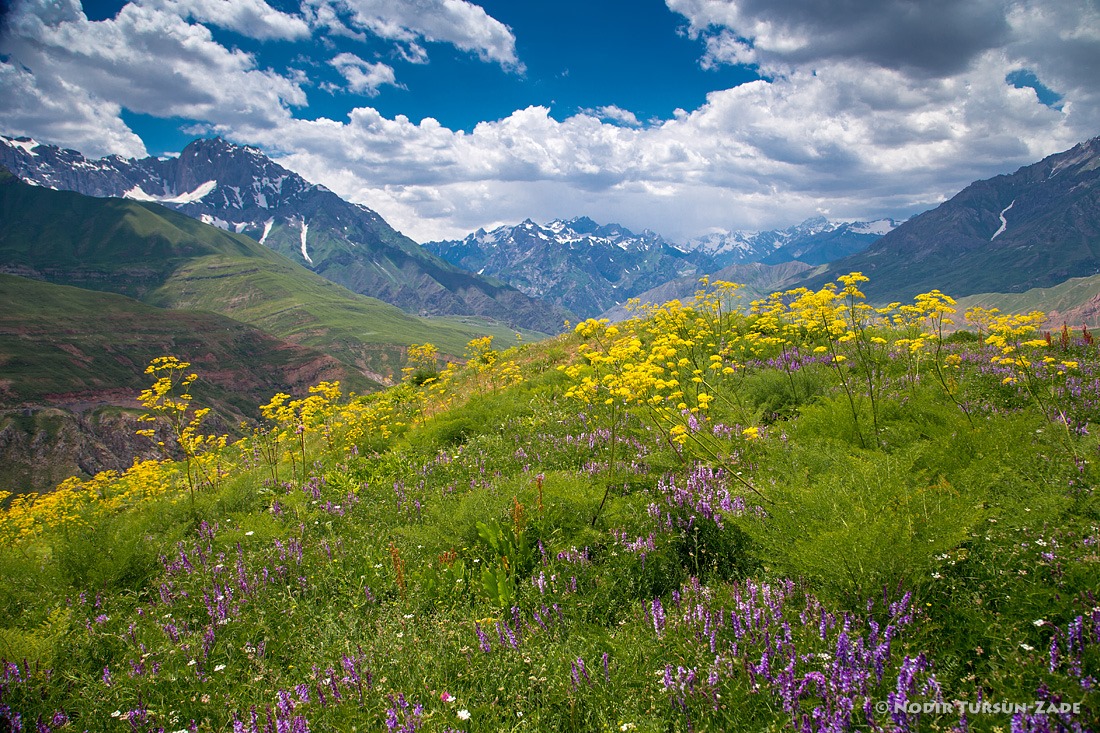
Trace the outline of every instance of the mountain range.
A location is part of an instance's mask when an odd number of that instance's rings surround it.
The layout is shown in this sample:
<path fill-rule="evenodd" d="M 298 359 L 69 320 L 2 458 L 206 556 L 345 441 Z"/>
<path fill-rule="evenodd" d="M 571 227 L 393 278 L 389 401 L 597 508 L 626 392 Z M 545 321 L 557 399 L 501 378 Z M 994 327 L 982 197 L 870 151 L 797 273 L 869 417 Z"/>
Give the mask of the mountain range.
<path fill-rule="evenodd" d="M 822 263 L 804 253 L 786 266 L 773 267 L 768 264 L 791 251 L 789 245 L 773 249 L 773 254 L 761 257 L 760 250 L 737 236 L 700 240 L 696 245 L 712 253 L 757 258 L 757 262 L 730 266 L 709 274 L 712 278 L 744 283 L 745 302 L 774 290 L 804 287 L 816 289 L 849 272 L 862 272 L 871 279 L 861 288 L 872 302 L 908 301 L 919 293 L 938 289 L 958 299 L 960 310 L 976 305 L 1012 313 L 1040 310 L 1048 312 L 1048 327 L 1057 328 L 1062 324 L 1100 326 L 1100 137 L 1096 137 L 1009 174 L 975 182 L 944 203 L 893 227 L 890 221 L 849 226 L 857 231 L 887 231 L 860 251 Z M 645 304 L 690 297 L 698 285 L 690 278 L 679 278 L 637 296 Z M 629 314 L 619 306 L 605 315 L 621 319 Z M 799 226 L 813 227 L 814 219 Z"/>
<path fill-rule="evenodd" d="M 457 266 L 498 278 L 527 294 L 559 304 L 586 318 L 612 311 L 631 298 L 662 291 L 669 284 L 687 282 L 692 289 L 700 276 L 717 272 L 729 266 L 752 263 L 777 264 L 798 261 L 815 266 L 863 250 L 897 225 L 891 219 L 872 222 L 831 222 L 820 216 L 785 229 L 761 232 L 719 232 L 678 245 L 647 229 L 638 235 L 619 224 L 598 224 L 587 216 L 540 225 L 528 219 L 515 226 L 502 226 L 489 231 L 481 229 L 460 240 L 428 242 L 424 247 Z"/>
<path fill-rule="evenodd" d="M 700 276 L 713 266 L 714 260 L 708 254 L 684 252 L 649 230 L 636 234 L 618 224 L 600 225 L 585 216 L 566 221 L 556 220 L 542 227 L 529 219 L 514 226 L 502 226 L 487 232 L 482 228 L 461 240 L 425 243 L 425 248 L 458 266 L 501 279 L 527 294 L 565 307 L 582 317 L 592 317 L 637 294 L 671 279 L 686 276 Z"/>
<path fill-rule="evenodd" d="M 679 246 L 686 251 L 707 253 L 715 259 L 715 270 L 737 264 L 753 263 L 774 264 L 797 261 L 812 265 L 820 265 L 861 251 L 898 226 L 898 222 L 888 219 L 870 221 L 836 222 L 819 216 L 807 219 L 797 225 L 778 230 L 756 231 L 719 231 L 690 240 Z"/>
<path fill-rule="evenodd" d="M 362 205 L 347 202 L 323 186 L 312 184 L 250 147 L 234 145 L 219 138 L 194 140 L 177 157 L 132 159 L 111 156 L 91 161 L 78 152 L 26 139 L 0 136 L 0 164 L 27 183 L 99 197 L 113 197 L 160 204 L 233 233 L 246 235 L 333 282 L 420 315 L 468 315 L 494 318 L 512 327 L 557 333 L 570 313 L 527 296 L 504 283 L 479 276 L 442 260 L 392 228 L 378 213 Z"/>
<path fill-rule="evenodd" d="M 142 366 L 152 357 L 168 352 L 213 369 L 207 395 L 226 425 L 254 414 L 259 399 L 322 379 L 337 379 L 361 391 L 395 380 L 409 344 L 431 342 L 449 356 L 459 356 L 470 339 L 487 333 L 512 337 L 510 325 L 525 323 L 551 333 L 575 315 L 626 318 L 622 304 L 633 296 L 650 303 L 692 296 L 701 275 L 743 283 L 746 302 L 775 290 L 820 286 L 854 270 L 872 278 L 864 289 L 874 303 L 903 300 L 936 287 L 970 304 L 1012 312 L 1038 308 L 1093 327 L 1100 316 L 1100 137 L 1009 174 L 974 183 L 940 206 L 904 222 L 831 222 L 819 217 L 786 229 L 764 232 L 721 232 L 683 243 L 582 217 L 539 225 L 530 220 L 422 247 L 389 227 L 378 214 L 306 181 L 252 149 L 216 139 L 194 141 L 175 159 L 86 159 L 79 153 L 21 138 L 0 138 L 0 159 L 20 177 L 0 171 L 0 481 L 47 486 L 65 473 L 124 467 L 143 450 L 133 440 L 108 446 L 103 436 L 129 433 L 116 427 L 133 421 L 134 394 L 143 384 Z M 339 286 L 337 280 L 395 302 L 406 310 Z M 446 315 L 419 318 L 406 311 Z"/>

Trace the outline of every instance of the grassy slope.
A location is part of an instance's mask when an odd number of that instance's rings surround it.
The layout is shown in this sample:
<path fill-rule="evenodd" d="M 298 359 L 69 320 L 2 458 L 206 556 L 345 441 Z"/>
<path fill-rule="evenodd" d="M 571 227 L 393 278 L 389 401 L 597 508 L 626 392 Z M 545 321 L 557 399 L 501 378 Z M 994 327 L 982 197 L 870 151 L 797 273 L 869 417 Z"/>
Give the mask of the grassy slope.
<path fill-rule="evenodd" d="M 258 406 L 279 390 L 300 394 L 321 380 L 340 380 L 346 388 L 362 392 L 379 388 L 359 371 L 320 351 L 279 340 L 256 328 L 213 313 L 164 310 L 121 296 L 0 274 L 0 487 L 15 491 L 46 491 L 68 476 L 129 467 L 134 457 L 150 458 L 151 441 L 134 436 L 138 393 L 153 380 L 143 372 L 150 360 L 169 353 L 193 364 L 205 377 L 196 387 L 196 396 L 215 410 L 219 428 L 232 430 L 242 419 L 259 417 Z"/>
<path fill-rule="evenodd" d="M 375 423 L 363 433 L 337 431 L 330 445 L 317 424 L 308 431 L 310 479 L 283 460 L 280 489 L 265 485 L 274 467 L 238 464 L 220 487 L 201 490 L 193 505 L 184 490 L 88 515 L 93 521 L 39 534 L 0 553 L 0 656 L 27 655 L 28 671 L 8 680 L 6 702 L 28 719 L 64 710 L 74 729 L 113 730 L 112 711 L 170 729 L 194 719 L 199 730 L 222 731 L 257 708 L 262 730 L 268 705 L 285 724 L 298 715 L 314 730 L 362 730 L 573 731 L 802 730 L 801 715 L 812 730 L 952 730 L 961 724 L 954 708 L 900 721 L 872 705 L 894 695 L 919 703 L 933 699 L 1025 703 L 1055 699 L 1081 704 L 1063 728 L 1026 725 L 1001 712 L 971 715 L 970 730 L 1098 730 L 1100 694 L 1082 678 L 1100 666 L 1100 612 L 1095 611 L 1096 542 L 1100 541 L 1095 438 L 1049 420 L 1023 384 L 1006 384 L 989 363 L 995 348 L 956 336 L 944 347 L 960 360 L 949 392 L 901 354 L 883 362 L 879 440 L 864 442 L 832 362 L 812 362 L 791 373 L 757 364 L 725 379 L 707 375 L 719 399 L 695 440 L 673 449 L 645 409 L 581 405 L 563 394 L 574 382 L 555 367 L 575 359 L 581 338 L 574 335 L 499 356 L 502 365 L 514 362 L 525 381 L 509 387 L 501 374 L 463 370 L 438 393 L 404 386 L 348 409 L 361 417 L 389 400 L 386 437 Z M 1049 396 L 1073 424 L 1097 422 L 1100 412 L 1070 384 L 1058 382 Z M 1096 347 L 1079 343 L 1051 354 L 1080 362 L 1073 377 L 1095 390 L 1100 371 Z M 721 503 L 725 491 L 767 508 L 743 513 Z M 706 360 L 706 338 L 679 353 Z M 865 394 L 857 402 L 865 435 L 871 431 Z M 727 472 L 704 470 L 695 461 L 730 464 Z M 827 722 L 813 716 L 826 707 L 837 715 Z M 912 592 L 904 612 L 888 608 Z"/>
<path fill-rule="evenodd" d="M 377 300 L 357 295 L 282 258 L 263 267 L 250 259 L 212 255 L 183 263 L 161 287 L 147 295 L 148 302 L 166 307 L 217 311 L 290 341 L 321 349 L 383 380 L 399 372 L 406 345 L 431 342 L 447 355 L 462 356 L 467 342 L 481 335 L 493 335 L 501 341 L 512 339 L 514 332 L 500 325 L 483 322 L 466 323 L 414 317 Z"/>
<path fill-rule="evenodd" d="M 3 373 L 1 404 L 31 403 L 68 394 L 128 393 L 135 396 L 151 380 L 143 371 L 152 358 L 170 353 L 210 372 L 221 401 L 242 407 L 256 404 L 282 385 L 308 386 L 317 377 L 350 380 L 359 389 L 369 389 L 373 384 L 351 369 L 319 351 L 285 343 L 253 327 L 213 313 L 166 310 L 146 305 L 124 296 L 41 282 L 10 275 L 0 275 L 0 363 Z"/>
<path fill-rule="evenodd" d="M 958 299 L 960 313 L 967 308 L 978 306 L 988 309 L 997 308 L 1004 313 L 1024 313 L 1035 310 L 1042 310 L 1046 312 L 1071 313 L 1084 306 L 1100 294 L 1100 275 L 1090 277 L 1072 278 L 1051 288 L 1036 288 L 1020 293 L 982 293 L 964 297 Z M 1084 323 L 1089 326 L 1097 326 L 1096 321 Z M 1075 320 L 1070 324 L 1079 327 L 1081 323 Z"/>

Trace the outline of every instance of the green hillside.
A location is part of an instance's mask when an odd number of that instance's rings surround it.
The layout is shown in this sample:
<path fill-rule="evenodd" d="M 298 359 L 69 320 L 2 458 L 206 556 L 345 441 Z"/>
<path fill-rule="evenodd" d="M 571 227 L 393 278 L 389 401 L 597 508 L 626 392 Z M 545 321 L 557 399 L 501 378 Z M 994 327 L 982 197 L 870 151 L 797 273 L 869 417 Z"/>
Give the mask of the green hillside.
<path fill-rule="evenodd" d="M 1077 733 L 1100 730 L 1100 616 L 1096 594 L 1100 517 L 1098 458 L 1100 351 L 1082 332 L 1047 345 L 1031 317 L 1011 317 L 983 324 L 989 342 L 965 331 L 941 337 L 950 302 L 932 295 L 897 309 L 864 309 L 855 278 L 832 289 L 774 301 L 766 312 L 748 315 L 729 309 L 721 290 L 616 326 L 587 320 L 568 336 L 502 351 L 485 349 L 467 364 L 352 400 L 328 389 L 272 406 L 260 430 L 224 450 L 197 443 L 185 462 L 149 461 L 33 497 L 7 497 L 0 512 L 0 730 L 277 733 L 314 731 L 666 733 L 1003 731 Z"/>
<path fill-rule="evenodd" d="M 515 333 L 502 325 L 480 320 L 465 322 L 459 319 L 428 319 L 411 316 L 393 306 L 356 294 L 307 271 L 272 252 L 272 262 L 260 266 L 253 258 L 213 255 L 196 258 L 180 264 L 161 286 L 146 295 L 146 302 L 163 307 L 218 312 L 292 342 L 317 348 L 333 355 L 380 381 L 387 381 L 399 374 L 404 361 L 404 346 L 429 342 L 451 357 L 461 357 L 469 340 L 490 334 L 505 344 L 515 340 Z M 543 334 L 524 332 L 528 338 L 541 338 Z"/>
<path fill-rule="evenodd" d="M 349 390 L 368 391 L 381 386 L 347 365 L 323 352 L 279 340 L 256 328 L 213 313 L 163 310 L 119 295 L 57 285 L 10 275 L 0 275 L 0 486 L 10 490 L 49 490 L 65 477 L 110 468 L 127 468 L 135 456 L 148 456 L 152 443 L 134 436 L 137 393 L 149 383 L 143 371 L 151 359 L 164 354 L 178 355 L 206 375 L 195 391 L 215 411 L 220 424 L 232 430 L 240 420 L 259 418 L 258 406 L 277 391 L 305 392 L 309 386 L 323 380 L 339 380 Z"/>
<path fill-rule="evenodd" d="M 1100 275 L 1090 277 L 1072 278 L 1055 286 L 1047 288 L 1034 288 L 1021 293 L 982 293 L 958 298 L 960 310 L 976 306 L 988 309 L 996 308 L 1005 313 L 1024 313 L 1036 310 L 1066 314 L 1078 313 L 1100 294 Z M 1070 317 L 1070 325 L 1077 327 L 1084 325 L 1092 327 L 1100 325 L 1094 319 L 1096 314 L 1092 314 L 1093 318 L 1083 322 L 1078 319 Z M 1050 324 L 1059 328 L 1061 322 Z"/>
<path fill-rule="evenodd" d="M 153 357 L 170 353 L 213 371 L 212 397 L 253 413 L 258 401 L 284 385 L 305 388 L 319 379 L 339 379 L 354 384 L 357 391 L 379 387 L 325 353 L 278 340 L 259 329 L 214 313 L 164 310 L 121 296 L 0 274 L 0 367 L 4 377 L 0 405 L 18 405 L 66 395 L 126 394 L 132 403 L 133 392 L 146 384 L 145 367 Z"/>

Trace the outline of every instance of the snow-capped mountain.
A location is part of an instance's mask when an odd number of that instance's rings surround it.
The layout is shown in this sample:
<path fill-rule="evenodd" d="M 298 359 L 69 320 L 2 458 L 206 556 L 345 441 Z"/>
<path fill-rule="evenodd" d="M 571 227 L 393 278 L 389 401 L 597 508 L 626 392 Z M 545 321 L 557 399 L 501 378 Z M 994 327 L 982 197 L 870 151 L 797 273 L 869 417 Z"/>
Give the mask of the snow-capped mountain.
<path fill-rule="evenodd" d="M 0 164 L 28 183 L 100 197 L 116 197 L 162 204 L 205 222 L 249 236 L 323 276 L 354 291 L 386 301 L 414 313 L 489 316 L 509 324 L 549 332 L 559 331 L 568 312 L 534 300 L 513 288 L 480 277 L 441 260 L 389 226 L 379 214 L 365 206 L 347 202 L 323 186 L 312 184 L 250 147 L 234 145 L 219 138 L 194 140 L 175 158 L 124 159 L 115 155 L 91 161 L 78 152 L 25 139 L 0 137 Z"/>
<path fill-rule="evenodd" d="M 719 267 L 754 262 L 769 264 L 798 261 L 813 265 L 819 265 L 862 251 L 897 226 L 897 222 L 887 219 L 865 222 L 832 222 L 823 217 L 814 217 L 786 229 L 759 232 L 741 231 L 717 232 L 693 239 L 681 246 L 686 250 L 704 252 L 714 257 Z"/>
<path fill-rule="evenodd" d="M 671 281 L 690 281 L 733 265 L 759 262 L 770 264 L 798 261 L 815 266 L 863 250 L 896 225 L 891 219 L 872 222 L 832 222 L 820 217 L 783 230 L 760 232 L 738 231 L 712 234 L 675 245 L 649 229 L 637 234 L 617 224 L 600 225 L 586 216 L 539 225 L 529 219 L 514 226 L 502 226 L 489 231 L 479 230 L 460 240 L 429 242 L 424 246 L 455 265 L 499 278 L 531 296 L 552 300 L 586 317 L 602 314 L 617 305 Z"/>
<path fill-rule="evenodd" d="M 648 229 L 638 234 L 616 224 L 601 225 L 586 216 L 568 220 L 557 220 L 541 226 L 528 219 L 517 225 L 497 227 L 491 231 L 480 229 L 461 240 L 430 242 L 423 246 L 455 265 L 501 279 L 529 295 L 559 304 L 584 317 L 598 315 L 609 308 L 659 284 L 678 277 L 703 274 L 711 269 L 714 260 L 705 252 L 684 252 Z"/>

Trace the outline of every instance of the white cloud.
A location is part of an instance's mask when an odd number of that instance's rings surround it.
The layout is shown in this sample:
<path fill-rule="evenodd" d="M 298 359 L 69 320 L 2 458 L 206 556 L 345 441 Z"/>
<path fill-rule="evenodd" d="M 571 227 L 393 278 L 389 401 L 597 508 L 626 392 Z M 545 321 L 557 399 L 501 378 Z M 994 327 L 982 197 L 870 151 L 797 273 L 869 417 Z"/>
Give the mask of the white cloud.
<path fill-rule="evenodd" d="M 640 127 L 642 124 L 634 113 L 628 110 L 621 108 L 616 105 L 609 105 L 599 107 L 593 110 L 582 110 L 582 113 L 623 125 L 631 127 Z"/>
<path fill-rule="evenodd" d="M 0 63 L 0 89 L 5 99 L 0 117 L 6 135 L 25 135 L 80 150 L 90 156 L 117 154 L 129 157 L 142 157 L 147 154 L 143 141 L 129 129 L 119 117 L 120 107 L 94 98 L 83 90 L 60 79 L 39 79 L 26 70 L 12 64 Z"/>
<path fill-rule="evenodd" d="M 393 68 L 383 63 L 370 63 L 350 53 L 340 53 L 329 62 L 338 70 L 348 83 L 348 89 L 353 92 L 370 96 L 377 96 L 379 87 L 386 84 L 396 85 L 396 76 Z"/>
<path fill-rule="evenodd" d="M 19 3 L 9 20 L 9 31 L 0 42 L 0 54 L 8 56 L 3 80 L 16 84 L 22 75 L 34 75 L 33 94 L 22 81 L 23 94 L 15 99 L 7 98 L 0 114 L 3 125 L 40 114 L 35 105 L 45 105 L 59 116 L 54 128 L 67 123 L 69 130 L 56 139 L 90 153 L 106 150 L 120 152 L 108 132 L 116 139 L 125 127 L 118 116 L 122 107 L 140 113 L 230 124 L 246 119 L 250 125 L 274 126 L 290 118 L 289 106 L 303 106 L 307 100 L 300 81 L 258 68 L 252 55 L 217 44 L 205 26 L 187 22 L 177 15 L 152 7 L 128 4 L 112 19 L 91 23 L 72 2 L 60 13 L 60 4 L 45 0 Z M 131 153 L 135 145 L 123 143 L 122 148 Z"/>
<path fill-rule="evenodd" d="M 270 132 L 237 128 L 235 135 L 286 151 L 286 164 L 348 197 L 376 208 L 396 226 L 419 240 L 458 236 L 491 222 L 588 214 L 599 220 L 615 219 L 632 228 L 648 227 L 674 238 L 692 236 L 712 227 L 783 227 L 826 209 L 836 218 L 903 217 L 934 205 L 976 179 L 1010 171 L 1095 135 L 1100 115 L 1069 102 L 1059 111 L 1039 103 L 1031 89 L 1017 89 L 1003 79 L 1012 61 L 996 49 L 979 55 L 965 73 L 940 79 L 843 59 L 710 94 L 702 107 L 659 124 L 633 129 L 582 114 L 558 122 L 542 106 L 519 110 L 501 121 L 481 123 L 471 132 L 452 131 L 429 119 L 417 124 L 402 117 L 387 119 L 371 108 L 355 109 L 344 122 L 294 120 Z"/>
<path fill-rule="evenodd" d="M 417 42 L 421 40 L 450 43 L 463 50 L 475 53 L 481 60 L 496 62 L 509 69 L 522 69 L 515 47 L 515 37 L 508 27 L 490 16 L 480 7 L 464 0 L 306 0 L 306 4 L 329 24 L 339 23 L 342 16 L 353 29 L 365 30 L 379 37 L 406 44 L 403 56 L 423 61 L 427 54 Z"/>
<path fill-rule="evenodd" d="M 308 37 L 310 33 L 309 25 L 302 18 L 278 11 L 262 0 L 143 0 L 142 4 L 203 23 L 208 23 L 260 40 L 280 39 L 292 40 Z"/>
<path fill-rule="evenodd" d="M 858 60 L 880 67 L 936 76 L 964 71 L 979 54 L 1003 44 L 1010 32 L 1006 17 L 1007 0 L 922 0 L 846 0 L 842 2 L 806 2 L 802 0 L 665 0 L 669 8 L 689 19 L 689 33 L 708 38 L 708 63 L 724 62 L 757 63 L 768 70 L 817 63 L 828 60 Z"/>

